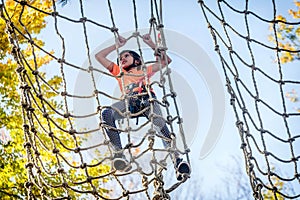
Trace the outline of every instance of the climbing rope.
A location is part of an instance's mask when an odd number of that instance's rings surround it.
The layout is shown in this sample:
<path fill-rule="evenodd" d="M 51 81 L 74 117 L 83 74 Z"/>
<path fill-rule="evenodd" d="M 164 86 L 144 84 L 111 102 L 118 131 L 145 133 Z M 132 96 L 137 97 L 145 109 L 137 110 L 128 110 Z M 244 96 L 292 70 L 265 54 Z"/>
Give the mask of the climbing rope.
<path fill-rule="evenodd" d="M 241 141 L 241 148 L 244 154 L 247 171 L 255 199 L 298 199 L 300 196 L 299 185 L 300 187 L 299 158 L 300 160 L 299 143 L 300 138 L 299 127 L 295 129 L 299 121 L 300 113 L 288 110 L 284 92 L 290 87 L 299 88 L 300 80 L 289 80 L 285 78 L 283 64 L 280 59 L 280 52 L 300 53 L 299 49 L 292 50 L 287 48 L 283 48 L 279 46 L 279 35 L 276 31 L 280 23 L 296 27 L 299 27 L 300 22 L 283 21 L 276 18 L 277 14 L 277 2 L 273 0 L 269 2 L 271 6 L 265 11 L 272 12 L 271 18 L 266 18 L 262 13 L 258 14 L 251 5 L 249 1 L 245 1 L 242 8 L 237 8 L 226 0 L 216 1 L 216 10 L 207 5 L 207 1 L 199 0 L 198 2 L 206 21 L 214 43 L 215 50 L 219 56 L 224 73 L 228 93 L 230 98 L 230 102 L 236 119 L 236 125 Z M 276 41 L 275 45 L 270 45 L 270 42 L 257 39 L 253 30 L 253 21 L 256 24 L 263 24 L 266 30 L 272 26 L 272 34 Z M 261 54 L 264 60 L 270 51 L 276 58 L 276 62 L 269 61 L 274 66 L 270 72 L 261 62 Z M 242 25 L 238 26 L 233 21 L 228 19 L 234 15 L 236 19 L 244 19 Z M 270 88 L 265 89 L 264 82 L 275 88 L 269 96 Z M 274 105 L 274 99 L 278 99 L 279 107 Z M 285 174 L 282 169 L 288 169 L 288 174 Z M 240 46 L 244 45 L 242 50 Z M 278 150 L 284 151 L 284 154 Z M 289 148 L 289 152 L 285 151 Z M 277 94 L 279 90 L 279 97 Z"/>
<path fill-rule="evenodd" d="M 188 177 L 167 187 L 163 174 L 167 169 L 168 154 L 176 150 L 188 158 L 189 149 L 186 144 L 180 115 L 170 74 L 171 70 L 168 66 L 159 72 L 160 80 L 146 83 L 162 90 L 163 98 L 158 103 L 165 108 L 167 115 L 166 120 L 174 137 L 180 137 L 184 147 L 183 151 L 179 150 L 173 138 L 170 149 L 162 149 L 156 146 L 158 136 L 163 137 L 156 133 L 151 118 L 136 128 L 130 126 L 132 115 L 127 109 L 124 127 L 118 129 L 127 139 L 126 150 L 134 167 L 130 172 L 117 173 L 108 166 L 112 158 L 112 148 L 104 132 L 107 127 L 102 122 L 100 112 L 109 106 L 103 104 L 105 98 L 112 100 L 122 100 L 120 98 L 104 92 L 97 84 L 96 77 L 100 75 L 111 77 L 109 73 L 93 65 L 90 38 L 87 26 L 91 25 L 112 33 L 116 41 L 119 33 L 117 21 L 114 17 L 113 6 L 110 0 L 107 3 L 112 26 L 103 24 L 86 16 L 83 2 L 79 0 L 80 18 L 71 18 L 58 12 L 54 0 L 51 13 L 32 7 L 28 1 L 14 1 L 25 10 L 29 9 L 33 12 L 42 12 L 50 18 L 54 25 L 53 33 L 59 40 L 61 47 L 60 55 L 54 54 L 49 50 L 35 43 L 26 25 L 22 23 L 22 12 L 12 14 L 19 17 L 17 22 L 12 22 L 12 15 L 6 10 L 4 0 L 2 0 L 2 19 L 5 20 L 14 58 L 18 65 L 16 72 L 19 76 L 23 115 L 24 147 L 27 153 L 27 164 L 28 180 L 25 185 L 29 199 L 70 199 L 75 195 L 85 198 L 106 199 L 133 199 L 137 197 L 144 199 L 170 199 L 170 193 L 186 181 Z M 249 1 L 245 1 L 243 9 L 238 9 L 225 0 L 216 1 L 217 8 L 209 7 L 207 1 L 199 0 L 199 4 L 211 34 L 216 52 L 219 56 L 231 105 L 236 119 L 236 125 L 241 141 L 241 148 L 244 155 L 246 167 L 255 199 L 274 198 L 298 199 L 300 195 L 299 186 L 300 179 L 299 168 L 299 130 L 297 126 L 300 114 L 288 109 L 285 91 L 290 87 L 299 87 L 300 81 L 285 77 L 283 64 L 279 58 L 281 52 L 299 53 L 299 50 L 292 50 L 279 46 L 279 38 L 276 28 L 281 24 L 297 27 L 300 23 L 280 20 L 276 18 L 278 5 L 275 0 L 270 1 L 272 16 L 268 19 L 251 8 Z M 60 25 L 61 21 L 82 26 L 82 34 L 89 66 L 85 68 L 69 59 L 67 53 L 69 48 Z M 29 63 L 22 51 L 24 47 L 19 41 L 26 39 L 32 51 L 32 57 L 36 58 L 38 52 L 42 52 L 52 58 L 59 67 L 59 75 L 62 79 L 62 88 L 58 90 L 52 86 L 39 70 L 37 62 Z M 158 51 L 166 51 L 167 47 L 164 33 L 162 1 L 150 0 L 149 33 L 155 36 Z M 94 93 L 88 95 L 72 94 L 69 86 L 68 69 L 85 73 L 90 76 Z M 92 99 L 98 109 L 84 115 L 78 115 L 70 109 L 71 99 Z M 250 24 L 254 21 L 264 24 L 267 30 L 271 25 L 276 44 L 257 39 Z M 134 31 L 127 39 L 136 41 L 136 46 L 142 58 L 143 66 L 147 63 L 143 59 L 138 22 L 137 1 L 132 1 L 134 24 Z M 261 62 L 256 52 L 258 47 L 266 52 L 272 52 L 275 57 L 274 68 L 270 72 Z M 77 129 L 74 119 L 84 119 L 98 116 L 99 127 L 92 129 Z M 89 134 L 101 135 L 103 139 L 96 144 L 84 146 L 81 137 Z M 45 98 L 46 91 L 50 91 L 62 99 L 62 107 L 58 108 Z M 243 20 L 244 29 L 240 30 L 227 16 L 228 11 Z M 95 160 L 87 160 L 87 153 L 100 148 L 105 153 Z M 150 153 L 149 166 L 150 170 L 145 171 L 137 160 Z M 262 79 L 277 88 L 269 97 L 263 88 Z M 144 131 L 143 138 L 138 142 L 133 141 L 131 134 L 140 130 Z M 44 159 L 51 155 L 52 167 L 50 168 Z M 162 160 L 157 157 L 160 152 L 165 152 Z M 282 172 L 280 168 L 288 168 L 288 174 Z M 273 104 L 274 99 L 278 100 L 280 107 Z M 176 112 L 172 115 L 171 104 Z M 78 177 L 71 176 L 70 170 Z M 240 49 L 240 44 L 244 44 L 244 48 Z M 150 103 L 150 111 L 154 107 Z"/>
<path fill-rule="evenodd" d="M 113 7 L 111 1 L 107 1 L 112 27 L 100 24 L 86 15 L 82 0 L 78 1 L 80 13 L 80 19 L 70 18 L 59 13 L 54 0 L 51 12 L 42 10 L 31 5 L 30 1 L 15 1 L 16 5 L 21 7 L 22 13 L 13 13 L 13 15 L 19 15 L 18 22 L 13 22 L 11 14 L 6 8 L 4 0 L 2 3 L 2 18 L 5 22 L 10 42 L 12 46 L 12 54 L 18 66 L 16 73 L 19 77 L 21 85 L 20 89 L 24 124 L 24 147 L 27 153 L 27 162 L 26 167 L 28 174 L 28 180 L 25 185 L 28 199 L 72 199 L 76 197 L 102 199 L 134 199 L 138 197 L 145 199 L 171 199 L 169 194 L 190 177 L 185 176 L 182 181 L 166 186 L 163 176 L 166 170 L 174 169 L 167 166 L 167 160 L 174 151 L 179 152 L 189 161 L 189 150 L 185 140 L 182 122 L 171 77 L 171 69 L 167 66 L 159 71 L 160 80 L 151 82 L 146 78 L 148 86 L 160 88 L 163 95 L 162 100 L 152 98 L 151 90 L 147 91 L 150 98 L 150 117 L 146 122 L 133 129 L 130 124 L 131 118 L 142 113 L 142 111 L 133 115 L 128 109 L 128 97 L 124 94 L 126 107 L 124 127 L 117 128 L 127 139 L 127 144 L 124 148 L 128 154 L 133 168 L 128 172 L 120 173 L 109 166 L 113 157 L 112 147 L 105 133 L 107 126 L 102 120 L 101 111 L 111 106 L 101 103 L 105 97 L 111 100 L 121 100 L 123 99 L 104 92 L 97 84 L 97 75 L 112 77 L 111 75 L 97 66 L 93 65 L 89 39 L 88 25 L 92 24 L 113 34 L 117 42 L 119 33 L 113 12 Z M 54 23 L 52 34 L 59 38 L 60 52 L 59 56 L 35 42 L 34 37 L 22 20 L 24 10 L 29 10 L 33 13 L 42 12 Z M 61 21 L 82 25 L 82 32 L 88 63 L 88 69 L 73 63 L 67 56 L 69 49 L 60 26 Z M 162 2 L 151 0 L 151 5 L 149 25 L 149 34 L 154 35 L 157 46 L 154 53 L 156 55 L 162 51 L 167 51 L 162 19 Z M 55 75 L 61 77 L 62 85 L 60 89 L 53 87 L 43 74 L 36 61 L 39 51 L 52 58 L 54 65 L 59 66 L 59 73 Z M 73 94 L 69 87 L 69 70 L 85 73 L 90 76 L 94 93 L 87 95 Z M 167 115 L 165 119 L 172 133 L 171 140 L 156 133 L 153 123 L 153 102 L 159 103 L 166 111 Z M 80 115 L 73 112 L 70 106 L 73 99 L 92 99 L 97 108 L 91 113 Z M 140 42 L 141 36 L 138 25 L 136 4 L 135 0 L 132 1 L 135 26 L 135 30 L 127 40 L 135 40 L 142 59 L 143 76 L 146 77 L 146 63 L 143 58 L 143 52 Z M 85 119 L 90 117 L 97 117 L 99 126 L 93 129 L 86 127 L 82 129 L 78 128 L 73 120 L 80 119 Z M 88 146 L 83 142 L 82 137 L 93 134 L 100 135 L 103 139 L 96 144 Z M 33 57 L 34 63 L 28 63 L 23 50 L 24 46 L 19 43 L 20 39 L 27 40 Z M 152 156 L 148 164 L 151 170 L 145 171 L 138 160 L 147 154 Z M 57 99 L 62 101 L 61 107 L 55 106 L 47 97 L 47 92 L 55 94 Z M 159 146 L 157 137 L 171 142 L 171 146 L 168 150 Z M 131 135 L 135 132 L 143 130 L 142 140 L 138 142 L 134 141 Z M 97 152 L 101 151 L 101 157 L 87 158 L 87 152 Z M 185 150 L 178 149 L 175 136 L 179 136 Z M 156 156 L 163 153 L 162 160 Z M 45 161 L 50 158 L 51 166 Z M 115 51 L 119 56 L 119 47 Z M 125 86 L 122 79 L 123 92 Z M 172 109 L 174 105 L 175 115 Z"/>

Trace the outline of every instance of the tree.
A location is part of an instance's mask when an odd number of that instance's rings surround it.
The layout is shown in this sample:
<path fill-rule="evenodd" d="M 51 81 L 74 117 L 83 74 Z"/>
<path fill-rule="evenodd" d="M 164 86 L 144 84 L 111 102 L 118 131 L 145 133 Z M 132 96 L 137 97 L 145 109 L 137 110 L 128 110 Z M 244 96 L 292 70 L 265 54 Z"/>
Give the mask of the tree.
<path fill-rule="evenodd" d="M 277 15 L 275 19 L 279 21 L 277 28 L 276 26 L 276 34 L 279 48 L 283 49 L 283 51 L 280 51 L 280 60 L 282 64 L 288 63 L 300 60 L 300 54 L 299 50 L 300 46 L 300 26 L 298 25 L 290 25 L 285 22 L 287 22 L 287 18 L 281 15 Z M 298 20 L 300 19 L 300 1 L 295 1 L 294 3 L 296 7 L 296 9 L 289 9 L 288 12 L 291 17 Z M 293 89 L 292 91 L 286 93 L 286 98 L 288 98 L 291 102 L 295 103 L 299 103 L 296 90 Z M 269 40 L 275 43 L 276 39 L 274 34 L 273 34 L 269 36 Z M 300 108 L 296 106 L 295 110 L 300 113 Z M 273 26 L 271 26 L 270 29 L 273 30 Z"/>
<path fill-rule="evenodd" d="M 66 129 L 68 126 L 68 120 L 60 117 L 41 100 L 36 97 L 37 101 L 29 105 L 24 105 L 26 102 L 20 98 L 21 89 L 19 89 L 21 83 L 16 72 L 17 68 L 22 64 L 24 68 L 20 76 L 23 76 L 23 81 L 29 84 L 31 92 L 34 94 L 35 90 L 41 91 L 44 99 L 56 110 L 62 110 L 62 103 L 53 89 L 57 90 L 62 87 L 62 78 L 58 76 L 54 76 L 49 78 L 46 84 L 40 80 L 46 79 L 46 74 L 38 71 L 38 75 L 33 73 L 37 69 L 50 64 L 52 60 L 51 54 L 46 54 L 33 46 L 32 44 L 42 47 L 44 44 L 42 40 L 38 39 L 38 35 L 42 29 L 46 27 L 46 20 L 47 14 L 32 8 L 35 7 L 46 12 L 52 12 L 52 0 L 33 0 L 20 3 L 12 0 L 6 0 L 3 6 L 2 18 L 0 20 L 0 43 L 1 47 L 0 56 L 0 99 L 1 103 L 0 112 L 0 128 L 1 132 L 0 143 L 0 199 L 24 199 L 27 194 L 24 184 L 28 181 L 27 170 L 25 166 L 27 162 L 35 162 L 36 167 L 42 169 L 39 175 L 35 170 L 36 179 L 34 180 L 40 187 L 32 186 L 31 191 L 34 196 L 40 198 L 42 192 L 49 197 L 57 197 L 66 195 L 64 188 L 53 188 L 48 185 L 62 184 L 62 176 L 66 178 L 78 181 L 86 180 L 84 170 L 75 170 L 67 167 L 61 176 L 51 176 L 44 171 L 47 171 L 57 175 L 57 170 L 61 165 L 58 165 L 56 155 L 52 153 L 54 148 L 61 149 L 60 153 L 71 161 L 76 162 L 67 150 L 63 148 L 60 142 L 71 148 L 75 148 L 75 142 L 71 135 L 66 134 L 52 124 L 49 125 L 49 121 L 39 110 L 44 106 L 47 110 L 49 115 L 61 128 Z M 30 149 L 34 159 L 30 161 L 23 144 L 27 141 L 29 136 L 25 136 L 23 129 L 23 124 L 27 123 L 28 119 L 23 120 L 22 108 L 21 103 L 26 114 L 28 106 L 34 109 L 35 119 L 36 124 L 31 125 L 30 129 L 34 142 L 35 147 Z M 18 52 L 23 58 L 19 63 L 13 58 L 16 48 L 9 41 L 10 34 L 15 40 L 19 48 Z M 90 175 L 100 174 L 108 172 L 110 167 L 103 165 L 97 168 L 89 169 Z M 93 184 L 98 188 L 100 193 L 105 195 L 108 191 L 100 187 L 101 183 L 107 181 L 107 179 L 102 179 L 99 181 L 93 181 Z M 71 190 L 67 192 L 70 197 L 75 198 L 80 195 Z M 76 187 L 78 189 L 92 190 L 88 184 Z M 13 32 L 7 33 L 5 28 L 12 25 L 14 26 Z M 52 127 L 51 131 L 57 140 L 47 134 L 50 126 Z M 48 83 L 54 89 L 48 88 Z M 83 140 L 79 140 L 78 142 L 79 146 Z M 38 178 L 43 177 L 43 182 Z M 68 186 L 74 186 L 71 182 Z M 31 42 L 27 41 L 30 36 Z M 66 165 L 62 161 L 62 166 Z"/>
<path fill-rule="evenodd" d="M 292 103 L 298 103 L 299 101 L 299 99 L 297 93 L 295 89 L 290 90 L 292 91 L 286 92 L 285 97 L 289 99 Z M 295 110 L 298 112 L 300 112 L 300 108 L 299 107 L 295 107 Z"/>
<path fill-rule="evenodd" d="M 263 194 L 263 198 L 266 199 L 273 200 L 277 199 L 280 200 L 284 200 L 285 198 L 281 195 L 277 193 L 278 194 L 273 194 L 275 193 L 271 190 L 265 189 L 264 187 Z M 273 183 L 274 181 L 274 185 L 277 189 L 278 187 L 279 192 L 281 192 L 282 191 L 284 187 L 284 183 L 277 178 L 273 177 L 272 178 Z M 271 188 L 272 188 L 271 185 L 267 185 Z M 275 197 L 276 195 L 276 199 Z"/>
<path fill-rule="evenodd" d="M 276 26 L 276 34 L 278 42 L 278 47 L 285 50 L 286 51 L 281 51 L 280 56 L 280 60 L 283 64 L 297 60 L 300 60 L 300 54 L 298 50 L 300 46 L 299 38 L 300 36 L 300 27 L 296 25 L 290 25 L 285 22 L 287 22 L 287 18 L 281 15 L 277 15 L 275 20 L 279 21 L 278 26 Z M 290 16 L 295 19 L 299 19 L 300 17 L 300 1 L 296 1 L 295 0 L 296 10 L 290 9 L 288 11 Z M 270 35 L 269 40 L 273 42 L 276 40 L 274 35 Z M 273 26 L 271 28 L 273 31 Z"/>
<path fill-rule="evenodd" d="M 295 195 L 295 192 L 291 183 L 292 182 L 284 182 L 283 180 L 276 176 L 272 176 L 271 178 L 272 184 L 267 184 L 267 187 L 269 188 L 263 188 L 262 193 L 264 199 L 275 200 L 282 200 L 287 199 L 282 195 L 279 193 L 285 194 L 289 194 L 290 196 Z M 272 167 L 272 171 L 274 171 L 276 167 Z"/>

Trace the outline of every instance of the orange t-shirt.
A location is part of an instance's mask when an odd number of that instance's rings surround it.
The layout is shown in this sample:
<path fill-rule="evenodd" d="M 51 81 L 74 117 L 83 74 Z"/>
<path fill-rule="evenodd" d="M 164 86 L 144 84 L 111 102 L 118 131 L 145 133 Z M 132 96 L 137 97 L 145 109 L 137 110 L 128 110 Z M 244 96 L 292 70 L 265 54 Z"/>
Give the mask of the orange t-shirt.
<path fill-rule="evenodd" d="M 152 70 L 152 65 L 148 66 L 147 67 L 146 77 L 145 76 L 143 70 L 137 70 L 137 67 L 134 67 L 129 70 L 130 71 L 123 70 L 124 76 L 123 74 L 124 84 L 125 87 L 133 83 L 140 85 L 140 83 L 144 84 L 146 83 L 145 78 L 146 78 L 150 79 L 149 78 L 154 74 Z M 111 71 L 109 72 L 113 75 L 116 76 L 120 75 L 120 68 L 117 64 L 113 63 L 113 67 Z M 116 77 L 117 80 L 121 91 L 122 91 L 122 77 Z"/>

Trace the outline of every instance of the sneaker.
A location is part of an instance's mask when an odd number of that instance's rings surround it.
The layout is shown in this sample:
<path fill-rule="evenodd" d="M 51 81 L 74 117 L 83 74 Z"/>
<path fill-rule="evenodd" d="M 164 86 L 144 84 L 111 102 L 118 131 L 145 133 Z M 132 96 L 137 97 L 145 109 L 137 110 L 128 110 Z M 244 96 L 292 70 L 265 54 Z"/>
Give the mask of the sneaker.
<path fill-rule="evenodd" d="M 176 171 L 176 177 L 178 181 L 182 181 L 185 175 L 190 175 L 191 172 L 190 165 L 181 158 L 177 158 L 176 161 L 175 167 Z"/>
<path fill-rule="evenodd" d="M 113 163 L 113 167 L 115 170 L 128 172 L 129 171 L 130 171 L 132 167 L 131 166 L 130 162 L 127 161 L 126 157 L 122 154 L 115 154 L 114 156 Z"/>

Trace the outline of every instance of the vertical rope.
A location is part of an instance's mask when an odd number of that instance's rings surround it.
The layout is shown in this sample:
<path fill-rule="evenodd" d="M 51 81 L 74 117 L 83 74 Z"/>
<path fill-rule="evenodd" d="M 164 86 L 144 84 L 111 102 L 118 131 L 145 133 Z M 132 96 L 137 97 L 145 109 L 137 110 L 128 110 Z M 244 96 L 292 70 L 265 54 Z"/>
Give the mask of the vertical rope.
<path fill-rule="evenodd" d="M 117 41 L 119 36 L 117 26 L 115 22 L 111 1 L 107 0 L 112 27 L 104 25 L 90 19 L 86 16 L 83 0 L 78 0 L 80 19 L 72 19 L 58 12 L 56 1 L 52 0 L 52 11 L 46 11 L 36 8 L 26 1 L 16 1 L 17 5 L 22 7 L 21 13 L 13 13 L 18 14 L 20 26 L 14 26 L 7 12 L 2 17 L 7 25 L 7 29 L 10 34 L 10 42 L 13 47 L 13 55 L 18 65 L 17 73 L 22 84 L 21 91 L 23 118 L 23 125 L 25 142 L 24 147 L 27 153 L 27 160 L 26 167 L 28 178 L 26 185 L 28 194 L 27 199 L 71 199 L 80 196 L 88 198 L 92 197 L 96 199 L 119 199 L 124 198 L 129 199 L 138 193 L 144 193 L 146 199 L 151 199 L 150 193 L 155 188 L 150 185 L 155 183 L 161 197 L 168 199 L 171 192 L 184 182 L 173 184 L 169 189 L 165 189 L 163 173 L 166 169 L 166 156 L 161 160 L 156 159 L 158 152 L 172 153 L 178 149 L 174 140 L 170 149 L 161 149 L 154 147 L 156 136 L 168 141 L 171 139 L 155 133 L 154 124 L 154 118 L 162 116 L 156 116 L 154 110 L 154 103 L 168 107 L 166 102 L 161 102 L 153 97 L 149 88 L 158 82 L 151 82 L 147 77 L 147 64 L 144 60 L 140 41 L 141 37 L 138 25 L 137 1 L 132 0 L 135 31 L 128 39 L 132 38 L 136 41 L 142 60 L 142 68 L 150 98 L 149 120 L 136 129 L 130 128 L 130 121 L 134 114 L 130 113 L 128 107 L 128 98 L 125 94 L 124 75 L 122 69 L 120 74 L 126 107 L 126 113 L 120 113 L 126 117 L 126 129 L 116 128 L 121 134 L 126 133 L 128 142 L 123 149 L 129 152 L 131 163 L 137 167 L 126 173 L 120 173 L 110 169 L 106 172 L 100 172 L 94 176 L 91 171 L 105 165 L 112 157 L 111 146 L 104 133 L 106 127 L 102 122 L 101 110 L 108 107 L 102 104 L 101 95 L 116 100 L 121 100 L 121 98 L 113 97 L 100 90 L 95 77 L 99 74 L 113 77 L 109 73 L 92 66 L 91 54 L 87 24 L 90 23 L 105 30 L 111 30 L 116 40 L 116 51 L 119 56 L 119 48 Z M 59 42 L 60 56 L 53 53 L 46 48 L 35 43 L 33 34 L 31 34 L 27 25 L 23 23 L 24 11 L 29 8 L 33 12 L 40 12 L 49 17 L 49 21 L 53 19 L 53 30 Z M 88 70 L 67 60 L 66 56 L 68 52 L 67 39 L 60 28 L 62 21 L 77 24 L 82 27 L 88 64 Z M 78 71 L 90 74 L 94 92 L 90 95 L 72 94 L 69 90 L 68 69 L 74 69 Z M 159 41 L 157 37 L 157 32 L 163 33 L 162 14 L 162 2 L 151 0 L 151 16 L 149 22 L 149 34 L 153 33 L 156 46 L 154 55 L 158 55 L 159 51 L 166 51 L 165 36 L 163 35 L 163 46 L 159 47 Z M 58 73 L 62 81 L 62 86 L 58 89 L 51 85 L 51 82 L 41 75 L 38 62 L 38 50 L 54 60 L 47 67 L 58 66 Z M 85 115 L 74 114 L 70 107 L 70 98 L 92 99 L 96 102 L 97 110 Z M 74 119 L 83 119 L 99 115 L 100 125 L 94 130 L 79 130 L 74 123 Z M 104 146 L 108 148 L 110 155 L 97 159 L 97 163 L 92 163 L 84 156 L 84 152 Z M 83 146 L 81 136 L 88 134 L 102 132 L 105 139 L 97 144 L 90 146 Z M 169 70 L 164 71 L 161 65 L 160 74 L 161 81 L 159 85 L 164 91 L 164 99 L 176 96 L 169 76 L 168 80 L 172 91 L 168 92 L 164 84 L 166 80 L 164 76 L 169 75 Z M 135 190 L 129 190 L 123 179 L 130 175 L 140 175 L 142 187 Z M 114 188 L 116 193 L 114 197 L 107 197 L 101 190 L 103 185 L 99 183 L 109 180 L 116 184 Z M 145 172 L 137 160 L 148 152 L 152 152 L 152 157 L 150 162 L 151 172 Z M 18 44 L 20 38 L 28 41 L 33 59 L 32 65 L 22 52 L 22 45 Z M 182 121 L 177 104 L 174 98 L 175 108 L 178 116 L 168 120 L 162 119 L 170 124 L 172 131 L 175 131 L 173 121 L 177 118 L 179 132 L 183 134 Z M 138 144 L 133 144 L 131 134 L 147 126 L 151 127 Z M 51 100 L 45 97 L 48 90 L 56 94 L 56 98 L 62 101 L 62 107 L 56 107 Z M 135 157 L 133 149 L 141 146 L 147 142 L 149 146 Z M 52 165 L 45 161 L 45 154 L 51 154 L 53 160 L 49 161 Z M 66 144 L 63 140 L 67 140 L 71 144 Z M 74 177 L 70 175 L 76 175 L 85 177 Z M 75 174 L 68 174 L 71 170 Z M 159 57 L 160 66 L 161 61 Z"/>
<path fill-rule="evenodd" d="M 276 2 L 272 0 L 272 9 L 273 20 L 266 19 L 249 9 L 249 1 L 246 1 L 244 10 L 240 11 L 226 1 L 217 1 L 218 12 L 211 9 L 202 1 L 200 0 L 199 3 L 212 37 L 216 52 L 220 59 L 221 66 L 223 69 L 230 101 L 236 120 L 236 125 L 241 141 L 241 148 L 244 154 L 246 167 L 255 200 L 265 198 L 266 191 L 270 191 L 275 199 L 284 198 L 289 198 L 293 199 L 298 198 L 300 194 L 293 194 L 279 189 L 277 183 L 289 184 L 298 179 L 299 173 L 295 167 L 299 167 L 294 153 L 295 147 L 293 143 L 298 135 L 292 135 L 287 119 L 288 115 L 283 92 L 285 83 L 298 85 L 300 81 L 288 80 L 284 79 L 282 68 L 280 61 L 280 51 L 290 51 L 287 49 L 279 49 L 278 35 L 276 31 L 278 22 L 276 19 Z M 265 72 L 263 67 L 260 67 L 254 55 L 254 45 L 262 47 L 266 50 L 273 51 L 276 55 L 276 65 L 278 69 L 279 78 L 274 78 Z M 253 38 L 250 28 L 250 17 L 262 22 L 272 24 L 275 41 L 275 48 Z M 281 103 L 283 107 L 282 112 L 277 110 L 274 106 L 270 105 L 266 97 L 261 98 L 262 91 L 261 87 L 258 87 L 263 84 L 257 80 L 262 76 L 275 85 L 279 85 Z M 266 110 L 271 111 L 270 117 L 274 116 L 278 116 L 282 117 L 285 127 L 282 131 L 287 133 L 287 138 L 281 138 L 266 127 L 265 119 L 263 113 Z M 239 32 L 225 17 L 224 11 L 227 9 L 236 14 L 243 15 L 246 32 L 246 36 Z M 271 152 L 270 137 L 274 140 L 283 144 L 288 144 L 292 157 L 291 159 L 283 159 Z M 293 164 L 295 173 L 294 177 L 286 177 L 275 171 L 271 163 L 275 161 L 282 164 Z M 242 67 L 245 67 L 251 70 L 251 82 L 255 91 L 253 93 L 244 79 L 243 81 L 241 74 Z M 243 54 L 237 51 L 236 47 L 232 43 L 233 37 L 238 37 L 244 41 L 247 46 L 244 50 Z M 211 23 L 212 19 L 219 21 L 222 26 L 223 33 L 216 28 Z M 242 57 L 247 51 L 251 61 L 252 62 L 248 63 Z M 251 103 L 255 106 L 252 110 L 248 110 L 249 104 Z M 291 25 L 300 25 L 300 23 L 282 22 Z M 294 116 L 299 116 L 300 114 L 289 113 Z M 228 52 L 228 57 L 223 56 Z M 236 60 L 240 61 L 239 66 Z M 300 52 L 298 50 L 290 52 Z"/>

